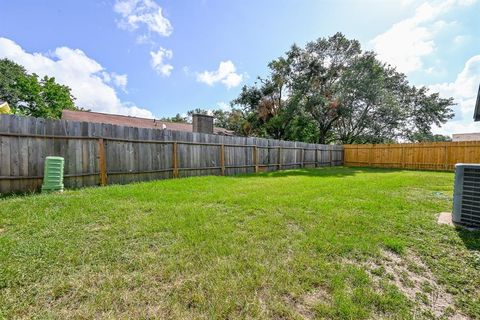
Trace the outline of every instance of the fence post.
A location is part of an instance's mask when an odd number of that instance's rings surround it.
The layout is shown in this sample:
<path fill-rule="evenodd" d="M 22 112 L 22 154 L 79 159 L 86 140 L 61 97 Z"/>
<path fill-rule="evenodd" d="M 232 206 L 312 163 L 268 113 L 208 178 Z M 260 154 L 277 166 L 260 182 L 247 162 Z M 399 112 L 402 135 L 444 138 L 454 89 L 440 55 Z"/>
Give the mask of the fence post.
<path fill-rule="evenodd" d="M 369 167 L 372 167 L 373 150 L 373 149 L 375 145 L 373 144 L 372 144 L 370 149 L 369 150 Z"/>
<path fill-rule="evenodd" d="M 402 158 L 401 162 L 402 168 L 405 168 L 405 146 L 404 148 L 403 143 L 401 148 L 402 152 Z"/>
<path fill-rule="evenodd" d="M 281 155 L 282 157 L 282 149 L 280 145 L 278 148 L 278 170 L 281 170 L 282 166 Z"/>
<path fill-rule="evenodd" d="M 315 168 L 318 167 L 318 150 L 316 144 L 315 147 Z"/>
<path fill-rule="evenodd" d="M 221 171 L 221 175 L 224 176 L 225 174 L 225 159 L 224 144 L 221 144 L 220 149 L 220 155 Z"/>
<path fill-rule="evenodd" d="M 258 152 L 256 144 L 254 147 L 253 153 L 253 157 L 255 169 L 255 173 L 258 173 L 259 172 L 258 161 Z"/>
<path fill-rule="evenodd" d="M 106 169 L 106 154 L 104 140 L 105 139 L 101 138 L 99 139 L 98 140 L 99 159 L 100 179 L 100 185 L 105 187 L 108 183 L 108 179 Z"/>
<path fill-rule="evenodd" d="M 177 178 L 178 176 L 178 162 L 177 151 L 177 142 L 174 142 L 173 145 L 173 149 L 172 153 L 173 159 L 173 178 Z"/>
<path fill-rule="evenodd" d="M 301 166 L 303 169 L 305 166 L 305 148 L 302 148 L 301 151 L 302 156 L 301 159 L 302 159 Z"/>
<path fill-rule="evenodd" d="M 328 146 L 329 154 L 329 158 L 330 166 L 333 166 L 333 146 L 331 145 Z"/>
<path fill-rule="evenodd" d="M 445 165 L 444 163 L 445 170 L 448 170 L 448 145 L 446 142 L 444 150 L 445 155 L 444 159 L 445 157 Z"/>

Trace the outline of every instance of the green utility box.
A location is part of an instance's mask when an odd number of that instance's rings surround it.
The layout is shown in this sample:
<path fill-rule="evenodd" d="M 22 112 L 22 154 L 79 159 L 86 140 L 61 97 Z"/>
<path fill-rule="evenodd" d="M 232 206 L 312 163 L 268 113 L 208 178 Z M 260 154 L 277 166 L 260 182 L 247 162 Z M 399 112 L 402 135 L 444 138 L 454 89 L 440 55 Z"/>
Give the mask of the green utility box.
<path fill-rule="evenodd" d="M 45 160 L 44 179 L 42 187 L 42 192 L 63 191 L 64 187 L 63 183 L 64 167 L 64 157 L 47 156 Z"/>

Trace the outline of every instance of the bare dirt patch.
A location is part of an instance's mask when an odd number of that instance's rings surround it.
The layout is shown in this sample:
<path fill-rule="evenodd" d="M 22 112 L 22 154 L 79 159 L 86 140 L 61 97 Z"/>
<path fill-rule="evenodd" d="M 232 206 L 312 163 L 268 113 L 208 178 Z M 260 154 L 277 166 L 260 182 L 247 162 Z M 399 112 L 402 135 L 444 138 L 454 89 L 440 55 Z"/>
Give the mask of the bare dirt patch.
<path fill-rule="evenodd" d="M 449 293 L 438 283 L 430 270 L 421 260 L 418 256 L 411 252 L 402 257 L 390 251 L 382 251 L 382 258 L 367 263 L 367 268 L 374 280 L 378 281 L 385 276 L 409 299 L 415 304 L 414 314 L 415 318 L 430 317 L 435 318 L 460 320 L 469 318 L 462 314 L 455 308 L 454 301 L 454 297 Z"/>
<path fill-rule="evenodd" d="M 296 223 L 297 222 L 292 221 L 288 221 L 287 223 L 287 227 L 290 232 L 295 233 L 300 233 L 304 232 L 304 231 L 303 227 Z"/>
<path fill-rule="evenodd" d="M 324 288 L 318 287 L 313 290 L 306 293 L 300 296 L 295 298 L 291 296 L 287 296 L 285 299 L 287 304 L 291 305 L 295 311 L 301 318 L 306 319 L 314 319 L 315 317 L 313 310 L 315 306 L 321 303 L 326 304 L 331 304 L 331 298 L 328 292 Z"/>

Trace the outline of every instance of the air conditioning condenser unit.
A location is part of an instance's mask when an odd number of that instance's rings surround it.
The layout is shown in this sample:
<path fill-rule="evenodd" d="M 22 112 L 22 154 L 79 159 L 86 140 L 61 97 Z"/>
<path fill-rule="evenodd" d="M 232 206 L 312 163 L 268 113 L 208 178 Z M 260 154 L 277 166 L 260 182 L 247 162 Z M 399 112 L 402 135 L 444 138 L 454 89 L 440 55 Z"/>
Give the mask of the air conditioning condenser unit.
<path fill-rule="evenodd" d="M 480 164 L 456 164 L 455 169 L 454 202 L 453 207 L 452 221 L 458 224 L 469 226 L 480 227 Z"/>

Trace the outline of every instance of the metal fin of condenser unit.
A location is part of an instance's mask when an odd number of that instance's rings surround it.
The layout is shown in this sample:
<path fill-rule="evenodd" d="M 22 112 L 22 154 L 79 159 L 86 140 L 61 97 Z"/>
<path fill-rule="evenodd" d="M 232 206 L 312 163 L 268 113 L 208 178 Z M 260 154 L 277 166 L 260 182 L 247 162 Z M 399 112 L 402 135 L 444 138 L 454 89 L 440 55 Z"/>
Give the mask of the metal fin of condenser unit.
<path fill-rule="evenodd" d="M 474 121 L 480 121 L 480 86 L 479 84 L 479 89 L 477 97 L 475 109 L 474 114 Z"/>
<path fill-rule="evenodd" d="M 480 227 L 480 164 L 457 164 L 455 168 L 454 204 L 453 207 L 453 221 L 459 224 L 470 226 Z"/>

